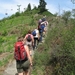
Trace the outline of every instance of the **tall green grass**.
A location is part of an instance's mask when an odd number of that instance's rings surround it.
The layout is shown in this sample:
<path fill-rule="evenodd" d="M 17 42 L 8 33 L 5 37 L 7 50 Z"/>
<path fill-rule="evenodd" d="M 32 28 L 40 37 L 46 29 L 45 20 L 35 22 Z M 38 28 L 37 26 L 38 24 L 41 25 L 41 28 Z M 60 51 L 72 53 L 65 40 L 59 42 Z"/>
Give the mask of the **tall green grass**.
<path fill-rule="evenodd" d="M 72 23 L 72 22 L 69 21 L 67 26 L 65 25 L 63 21 L 62 22 L 60 18 L 60 22 L 58 21 L 57 23 L 57 20 L 53 21 L 52 22 L 50 26 L 49 24 L 49 31 L 45 40 L 45 43 L 40 46 L 39 47 L 37 51 L 36 52 L 34 60 L 34 70 L 33 68 L 34 75 L 37 75 L 35 74 L 39 75 L 39 72 L 38 70 L 42 71 L 40 72 L 41 75 L 75 75 L 75 71 L 74 73 L 75 67 L 75 63 L 74 65 L 75 61 L 75 45 L 74 47 L 75 43 L 75 33 L 74 35 L 75 31 L 75 27 Z M 41 73 L 42 72 L 42 74 Z"/>

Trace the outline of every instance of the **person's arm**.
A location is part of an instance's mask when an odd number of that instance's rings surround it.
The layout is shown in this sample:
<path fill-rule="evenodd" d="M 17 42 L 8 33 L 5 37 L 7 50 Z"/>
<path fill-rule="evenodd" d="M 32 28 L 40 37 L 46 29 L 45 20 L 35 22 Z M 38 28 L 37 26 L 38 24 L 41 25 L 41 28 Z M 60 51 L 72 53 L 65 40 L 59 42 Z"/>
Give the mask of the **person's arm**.
<path fill-rule="evenodd" d="M 38 40 L 40 37 L 39 31 L 38 30 Z"/>
<path fill-rule="evenodd" d="M 24 38 L 25 41 L 27 36 L 27 34 Z"/>
<path fill-rule="evenodd" d="M 27 45 L 24 46 L 27 53 L 27 56 L 30 62 L 30 65 L 32 65 L 32 59 L 31 58 L 29 49 Z"/>
<path fill-rule="evenodd" d="M 27 34 L 24 38 L 25 43 L 26 42 Z"/>
<path fill-rule="evenodd" d="M 34 36 L 32 35 L 31 34 L 32 38 L 32 43 L 34 46 Z"/>

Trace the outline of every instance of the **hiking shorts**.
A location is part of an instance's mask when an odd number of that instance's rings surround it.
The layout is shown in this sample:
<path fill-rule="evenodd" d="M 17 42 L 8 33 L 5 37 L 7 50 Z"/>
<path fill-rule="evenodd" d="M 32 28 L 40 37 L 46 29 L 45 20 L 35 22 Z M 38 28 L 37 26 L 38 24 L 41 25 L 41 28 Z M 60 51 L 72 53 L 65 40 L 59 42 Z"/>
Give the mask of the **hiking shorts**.
<path fill-rule="evenodd" d="M 28 71 L 30 67 L 30 64 L 29 60 L 25 60 L 27 61 L 23 61 L 19 62 L 21 61 L 16 61 L 16 66 L 18 74 L 19 73 L 21 73 L 25 71 Z"/>
<path fill-rule="evenodd" d="M 30 56 L 33 56 L 34 52 L 33 49 L 32 42 L 26 42 L 26 45 L 28 45 L 30 53 Z"/>
<path fill-rule="evenodd" d="M 26 45 L 28 45 L 30 51 L 31 50 L 33 49 L 32 42 L 30 42 L 26 41 Z"/>

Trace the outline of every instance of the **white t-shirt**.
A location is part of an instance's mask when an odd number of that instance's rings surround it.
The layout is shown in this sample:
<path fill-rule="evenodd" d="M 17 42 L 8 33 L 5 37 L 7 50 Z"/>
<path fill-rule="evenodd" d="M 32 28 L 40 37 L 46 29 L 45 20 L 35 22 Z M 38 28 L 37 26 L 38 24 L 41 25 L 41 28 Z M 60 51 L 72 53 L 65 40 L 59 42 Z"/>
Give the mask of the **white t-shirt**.
<path fill-rule="evenodd" d="M 36 33 L 36 37 L 35 35 L 34 38 L 38 38 L 39 36 L 38 37 L 39 31 L 38 29 L 35 29 Z"/>

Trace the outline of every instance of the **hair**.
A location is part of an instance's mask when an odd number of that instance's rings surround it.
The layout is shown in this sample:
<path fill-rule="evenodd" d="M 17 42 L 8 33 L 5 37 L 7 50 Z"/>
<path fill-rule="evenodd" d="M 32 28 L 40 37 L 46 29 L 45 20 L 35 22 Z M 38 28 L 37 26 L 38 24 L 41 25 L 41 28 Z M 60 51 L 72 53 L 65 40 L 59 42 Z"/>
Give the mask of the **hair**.
<path fill-rule="evenodd" d="M 39 19 L 39 22 L 43 21 L 41 20 L 43 19 Z"/>
<path fill-rule="evenodd" d="M 19 41 L 17 42 L 23 41 L 23 37 L 19 36 L 21 37 L 18 37 L 17 41 Z"/>
<path fill-rule="evenodd" d="M 29 29 L 28 34 L 31 34 L 31 30 L 30 31 Z"/>

